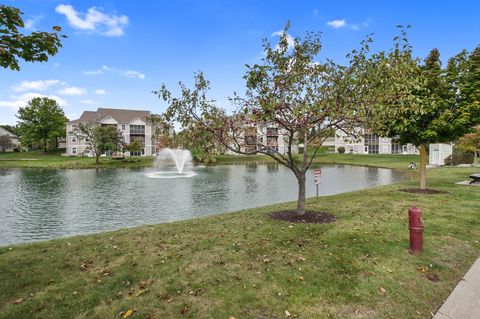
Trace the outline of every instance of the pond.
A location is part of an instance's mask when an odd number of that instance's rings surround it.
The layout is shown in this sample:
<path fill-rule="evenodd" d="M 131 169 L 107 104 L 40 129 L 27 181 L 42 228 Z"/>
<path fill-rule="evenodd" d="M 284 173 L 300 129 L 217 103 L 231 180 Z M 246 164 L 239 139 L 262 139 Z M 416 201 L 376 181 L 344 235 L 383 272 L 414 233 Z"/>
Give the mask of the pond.
<path fill-rule="evenodd" d="M 195 167 L 196 176 L 189 178 L 167 179 L 147 178 L 152 169 L 90 169 L 78 170 L 46 169 L 0 169 L 0 245 L 4 245 L 112 230 L 146 224 L 152 224 L 193 218 L 276 203 L 296 200 L 298 186 L 295 178 L 290 170 L 278 164 L 250 164 L 206 167 Z M 338 165 L 323 165 L 320 189 L 320 196 L 329 195 L 394 183 L 403 179 L 404 175 L 400 172 L 388 169 Z M 312 169 L 307 176 L 307 196 L 315 196 L 315 187 Z"/>

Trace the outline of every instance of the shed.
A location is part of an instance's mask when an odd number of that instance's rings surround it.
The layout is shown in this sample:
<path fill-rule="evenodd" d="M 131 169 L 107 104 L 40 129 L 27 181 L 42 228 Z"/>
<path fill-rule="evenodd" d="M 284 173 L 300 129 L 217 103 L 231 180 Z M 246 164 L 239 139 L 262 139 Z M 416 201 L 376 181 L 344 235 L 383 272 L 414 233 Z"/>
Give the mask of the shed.
<path fill-rule="evenodd" d="M 452 144 L 443 144 L 440 143 L 436 144 L 430 144 L 429 147 L 429 164 L 433 166 L 441 166 L 445 165 L 445 159 L 453 153 L 453 148 Z"/>

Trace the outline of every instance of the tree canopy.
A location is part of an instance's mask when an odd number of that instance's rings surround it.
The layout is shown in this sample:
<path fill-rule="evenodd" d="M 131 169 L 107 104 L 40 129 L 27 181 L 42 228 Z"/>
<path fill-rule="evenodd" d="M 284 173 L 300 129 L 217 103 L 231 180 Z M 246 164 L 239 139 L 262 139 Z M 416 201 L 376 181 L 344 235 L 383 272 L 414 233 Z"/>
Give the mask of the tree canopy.
<path fill-rule="evenodd" d="M 26 107 L 20 107 L 17 114 L 18 122 L 18 131 L 21 135 L 21 140 L 24 145 L 30 145 L 35 144 L 42 145 L 45 153 L 47 150 L 48 143 L 66 135 L 66 128 L 65 126 L 67 119 L 61 107 L 58 105 L 56 100 L 45 98 L 36 97 L 29 101 Z"/>
<path fill-rule="evenodd" d="M 96 163 L 99 164 L 100 163 L 99 159 L 102 154 L 108 151 L 117 151 L 122 145 L 122 133 L 117 130 L 116 126 L 110 125 L 103 125 L 96 123 L 88 123 L 86 124 L 80 124 L 79 127 L 74 130 L 74 134 L 79 138 L 85 139 L 86 144 L 88 144 L 86 150 L 91 151 L 94 155 L 96 159 Z"/>
<path fill-rule="evenodd" d="M 58 50 L 62 45 L 59 37 L 67 37 L 64 35 L 59 35 L 56 33 L 62 30 L 58 25 L 53 27 L 54 32 L 33 32 L 30 34 L 23 34 L 18 30 L 25 27 L 22 17 L 22 12 L 17 8 L 9 6 L 0 5 L 0 66 L 4 68 L 20 71 L 19 58 L 28 62 L 43 62 L 48 61 L 49 56 L 53 56 L 57 54 Z"/>
<path fill-rule="evenodd" d="M 362 48 L 349 54 L 349 66 L 342 66 L 328 59 L 323 61 L 318 57 L 321 49 L 320 33 L 308 32 L 304 38 L 296 37 L 292 44 L 288 37 L 289 24 L 283 31 L 279 44 L 274 46 L 264 39 L 264 57 L 261 64 L 248 65 L 245 76 L 247 91 L 244 97 L 236 95 L 231 99 L 234 111 L 229 113 L 217 106 L 215 101 L 208 98 L 209 82 L 201 72 L 196 74 L 194 88 L 190 89 L 180 82 L 181 95 L 174 98 L 165 85 L 155 93 L 168 103 L 165 118 L 179 122 L 182 127 L 191 128 L 214 136 L 226 149 L 238 154 L 266 154 L 291 170 L 297 179 L 299 187 L 297 211 L 301 215 L 305 212 L 305 191 L 306 173 L 323 141 L 335 130 L 342 130 L 355 136 L 358 126 L 363 124 L 366 99 L 371 97 L 364 93 L 365 87 L 371 77 L 376 75 L 373 68 L 365 62 L 368 51 L 368 43 L 372 41 L 369 37 L 362 43 Z M 269 127 L 281 130 L 285 147 L 283 151 L 271 145 L 268 140 L 259 137 L 256 131 Z M 304 145 L 300 157 L 296 153 L 296 148 L 300 143 Z M 313 148 L 313 152 L 309 152 L 310 144 Z"/>
<path fill-rule="evenodd" d="M 433 49 L 423 63 L 418 59 L 414 59 L 411 55 L 411 48 L 403 30 L 402 35 L 405 49 L 402 55 L 398 54 L 397 48 L 387 54 L 375 55 L 368 59 L 368 63 L 378 69 L 379 75 L 368 89 L 373 98 L 369 108 L 368 127 L 381 136 L 390 137 L 403 144 L 411 143 L 420 148 L 420 186 L 422 190 L 426 189 L 426 167 L 427 145 L 431 143 L 439 143 L 452 142 L 471 130 L 476 124 L 480 123 L 480 47 L 469 53 L 464 51 L 449 59 L 447 67 L 443 69 L 440 58 L 440 54 L 437 49 Z M 396 93 L 383 95 L 383 91 Z M 399 79 L 398 74 L 402 75 L 404 79 Z"/>

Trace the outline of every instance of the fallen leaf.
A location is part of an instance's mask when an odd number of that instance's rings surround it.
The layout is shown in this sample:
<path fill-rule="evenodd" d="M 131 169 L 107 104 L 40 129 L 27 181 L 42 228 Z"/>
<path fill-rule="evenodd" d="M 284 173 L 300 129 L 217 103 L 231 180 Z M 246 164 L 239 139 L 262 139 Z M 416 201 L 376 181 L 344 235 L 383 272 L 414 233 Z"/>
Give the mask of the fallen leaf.
<path fill-rule="evenodd" d="M 18 298 L 20 299 L 16 299 L 13 303 L 14 304 L 20 304 L 24 302 L 25 300 L 22 298 Z"/>
<path fill-rule="evenodd" d="M 303 261 L 302 262 L 306 260 L 306 258 L 302 256 L 300 256 L 296 259 L 299 261 Z"/>
<path fill-rule="evenodd" d="M 128 309 L 127 311 L 123 313 L 123 316 L 121 312 L 122 318 L 128 318 L 132 316 L 134 312 L 134 310 L 132 309 Z"/>
<path fill-rule="evenodd" d="M 417 270 L 423 273 L 427 272 L 428 270 L 429 269 L 425 266 L 420 266 L 422 267 L 417 268 Z"/>
<path fill-rule="evenodd" d="M 380 290 L 382 294 L 386 293 L 386 290 L 382 287 L 380 287 Z"/>
<path fill-rule="evenodd" d="M 285 310 L 285 313 L 286 317 L 290 317 L 291 315 L 289 311 L 287 310 Z"/>

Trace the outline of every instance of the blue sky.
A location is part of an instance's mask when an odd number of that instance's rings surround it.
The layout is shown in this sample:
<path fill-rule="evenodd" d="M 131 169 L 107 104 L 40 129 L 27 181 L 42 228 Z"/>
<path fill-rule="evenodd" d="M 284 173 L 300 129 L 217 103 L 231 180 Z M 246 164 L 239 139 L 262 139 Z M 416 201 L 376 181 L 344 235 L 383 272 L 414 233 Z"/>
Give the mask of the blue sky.
<path fill-rule="evenodd" d="M 60 25 L 67 36 L 58 54 L 45 63 L 22 63 L 20 72 L 0 69 L 0 124 L 16 124 L 16 109 L 34 96 L 49 96 L 57 99 L 70 119 L 80 116 L 82 111 L 105 107 L 144 109 L 159 113 L 165 109 L 165 104 L 151 93 L 164 82 L 175 91 L 179 80 L 190 84 L 194 71 L 203 70 L 212 85 L 211 97 L 228 109 L 227 99 L 235 91 L 241 93 L 244 89 L 245 64 L 259 63 L 261 56 L 261 42 L 264 37 L 273 43 L 279 39 L 274 33 L 282 29 L 287 21 L 291 22 L 290 35 L 301 36 L 307 31 L 322 31 L 323 56 L 343 63 L 345 54 L 356 47 L 366 34 L 375 33 L 373 50 L 384 50 L 390 48 L 397 24 L 412 25 L 409 36 L 416 55 L 424 57 L 434 47 L 439 49 L 444 60 L 465 48 L 471 50 L 480 43 L 480 2 L 476 1 L 229 1 L 142 1 L 138 0 L 98 1 L 15 0 L 2 2 L 20 8 L 24 13 L 27 30 L 49 30 L 54 25 Z"/>

